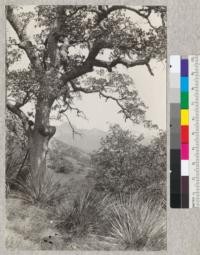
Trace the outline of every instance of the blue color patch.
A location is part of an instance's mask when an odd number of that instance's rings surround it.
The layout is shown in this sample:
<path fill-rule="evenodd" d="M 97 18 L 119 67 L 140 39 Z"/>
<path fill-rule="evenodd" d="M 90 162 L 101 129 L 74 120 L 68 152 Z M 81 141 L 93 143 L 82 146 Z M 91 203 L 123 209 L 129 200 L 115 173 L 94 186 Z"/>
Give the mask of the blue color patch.
<path fill-rule="evenodd" d="M 188 92 L 188 77 L 184 76 L 185 77 L 181 77 L 181 92 Z"/>

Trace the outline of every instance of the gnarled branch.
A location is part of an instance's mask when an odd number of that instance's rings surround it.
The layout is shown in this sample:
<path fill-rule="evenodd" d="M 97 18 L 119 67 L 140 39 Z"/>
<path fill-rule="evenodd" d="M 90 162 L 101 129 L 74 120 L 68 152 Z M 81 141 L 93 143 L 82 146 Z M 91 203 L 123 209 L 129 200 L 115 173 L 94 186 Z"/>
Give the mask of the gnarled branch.
<path fill-rule="evenodd" d="M 110 72 L 112 72 L 112 68 L 119 64 L 121 64 L 127 67 L 128 68 L 142 65 L 146 65 L 151 75 L 154 75 L 149 63 L 150 59 L 150 57 L 146 57 L 145 59 L 131 61 L 129 60 L 118 58 L 110 62 L 100 60 L 96 59 L 95 59 L 93 63 L 95 67 L 96 66 L 105 68 Z"/>
<path fill-rule="evenodd" d="M 151 75 L 153 75 L 153 73 L 151 69 L 149 64 L 151 56 L 148 56 L 144 59 L 132 61 L 129 61 L 125 59 L 118 58 L 110 62 L 103 61 L 96 59 L 97 56 L 102 49 L 108 49 L 113 47 L 113 43 L 102 40 L 98 42 L 93 44 L 93 46 L 90 51 L 87 58 L 81 66 L 74 67 L 72 71 L 65 73 L 62 77 L 63 82 L 66 83 L 81 76 L 85 74 L 93 71 L 93 67 L 96 66 L 107 68 L 108 71 L 111 72 L 113 67 L 117 65 L 117 64 L 121 64 L 127 67 L 128 68 L 141 65 L 146 65 Z M 124 47 L 123 45 L 120 47 Z M 76 91 L 80 91 L 82 90 L 78 90 Z"/>
<path fill-rule="evenodd" d="M 26 94 L 20 103 L 20 101 L 17 101 L 15 105 L 17 108 L 21 108 L 23 106 L 29 101 L 30 97 L 30 93 L 28 92 L 26 92 Z"/>
<path fill-rule="evenodd" d="M 13 104 L 9 102 L 7 102 L 6 106 L 9 111 L 10 111 L 19 117 L 21 120 L 25 131 L 27 132 L 29 128 L 29 119 L 26 115 L 19 107 L 17 104 Z"/>
<path fill-rule="evenodd" d="M 14 14 L 14 10 L 12 6 L 7 6 L 7 19 L 16 33 L 19 39 L 20 43 L 18 44 L 19 48 L 23 49 L 26 53 L 33 67 L 39 69 L 41 68 L 39 56 L 38 58 L 36 53 L 34 48 L 27 34 L 24 29 L 24 25 L 18 17 Z"/>

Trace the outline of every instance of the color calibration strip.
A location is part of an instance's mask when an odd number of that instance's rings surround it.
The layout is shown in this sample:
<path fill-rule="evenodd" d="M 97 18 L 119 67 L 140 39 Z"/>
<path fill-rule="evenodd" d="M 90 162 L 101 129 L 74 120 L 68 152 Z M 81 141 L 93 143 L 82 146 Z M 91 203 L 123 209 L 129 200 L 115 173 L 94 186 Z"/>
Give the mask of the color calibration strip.
<path fill-rule="evenodd" d="M 185 208 L 200 207 L 200 158 L 199 137 L 200 103 L 200 91 L 199 87 L 200 83 L 200 56 L 189 56 L 188 58 L 177 56 L 170 56 L 170 91 L 169 95 L 170 107 L 170 204 L 172 208 Z"/>
<path fill-rule="evenodd" d="M 181 208 L 189 208 L 189 87 L 188 66 L 188 59 L 184 58 L 181 58 L 181 72 L 180 85 L 181 83 L 180 90 L 180 99 L 181 103 L 180 105 L 181 123 L 181 127 L 180 131 L 181 135 L 180 138 L 181 150 Z"/>

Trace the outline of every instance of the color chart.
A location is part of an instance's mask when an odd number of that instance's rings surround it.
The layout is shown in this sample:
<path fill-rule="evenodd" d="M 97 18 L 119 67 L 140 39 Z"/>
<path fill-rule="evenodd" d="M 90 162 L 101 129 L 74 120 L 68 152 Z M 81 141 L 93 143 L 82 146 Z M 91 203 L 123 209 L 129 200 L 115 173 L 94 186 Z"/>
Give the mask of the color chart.
<path fill-rule="evenodd" d="M 199 92 L 200 76 L 199 78 L 200 70 L 200 57 L 196 56 L 182 57 L 177 55 L 170 57 L 170 86 L 169 90 L 170 112 L 170 206 L 173 208 L 185 208 L 200 207 L 200 179 L 199 156 L 199 118 L 200 96 Z"/>
<path fill-rule="evenodd" d="M 188 65 L 188 59 L 182 58 L 181 59 L 181 76 L 180 85 L 181 83 L 180 90 L 180 107 L 181 119 L 180 140 L 181 148 L 180 146 L 181 158 L 181 208 L 188 208 L 189 206 L 189 92 Z"/>

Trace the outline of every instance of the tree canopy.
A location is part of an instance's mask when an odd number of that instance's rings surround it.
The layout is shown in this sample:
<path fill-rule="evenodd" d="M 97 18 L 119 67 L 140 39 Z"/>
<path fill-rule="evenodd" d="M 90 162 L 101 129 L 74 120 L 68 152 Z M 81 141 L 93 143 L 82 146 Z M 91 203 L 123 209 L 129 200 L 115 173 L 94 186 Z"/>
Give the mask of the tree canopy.
<path fill-rule="evenodd" d="M 146 66 L 148 72 L 153 75 L 150 63 L 151 59 L 163 60 L 166 56 L 166 7 L 158 6 L 131 7 L 127 6 L 56 6 L 36 6 L 32 11 L 27 11 L 23 7 L 7 6 L 7 20 L 17 36 L 13 38 L 9 37 L 7 46 L 7 90 L 10 98 L 14 98 L 15 103 L 7 103 L 8 109 L 19 116 L 27 130 L 29 117 L 24 114 L 20 107 L 31 101 L 35 103 L 35 111 L 41 106 L 41 102 L 47 102 L 50 112 L 56 111 L 58 118 L 68 111 L 75 111 L 78 116 L 84 117 L 84 113 L 74 105 L 74 99 L 84 94 L 97 93 L 102 98 L 115 101 L 126 119 L 131 119 L 135 122 L 144 121 L 144 116 L 146 109 L 144 104 L 133 87 L 133 81 L 131 77 L 118 71 L 117 66 L 122 66 L 129 68 L 141 65 Z M 21 70 L 12 69 L 12 65 L 17 63 L 25 53 L 29 60 L 28 68 Z M 35 113 L 30 113 L 37 123 Z M 29 33 L 30 27 L 34 27 L 34 32 Z M 143 26 L 137 19 L 143 20 Z M 156 22 L 152 21 L 156 18 Z"/>

